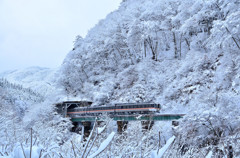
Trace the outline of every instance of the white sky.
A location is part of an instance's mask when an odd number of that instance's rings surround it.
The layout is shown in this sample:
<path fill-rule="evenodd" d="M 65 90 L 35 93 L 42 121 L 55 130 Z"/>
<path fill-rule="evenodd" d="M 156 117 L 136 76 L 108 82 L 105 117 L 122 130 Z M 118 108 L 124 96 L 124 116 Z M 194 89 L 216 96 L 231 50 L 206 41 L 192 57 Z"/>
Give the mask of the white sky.
<path fill-rule="evenodd" d="M 51 68 L 60 66 L 67 53 L 73 48 L 73 42 L 77 35 L 86 36 L 88 30 L 98 23 L 99 20 L 105 18 L 108 13 L 117 9 L 122 0 L 0 0 L 0 73 L 7 70 L 20 69 L 32 66 L 51 67 Z"/>

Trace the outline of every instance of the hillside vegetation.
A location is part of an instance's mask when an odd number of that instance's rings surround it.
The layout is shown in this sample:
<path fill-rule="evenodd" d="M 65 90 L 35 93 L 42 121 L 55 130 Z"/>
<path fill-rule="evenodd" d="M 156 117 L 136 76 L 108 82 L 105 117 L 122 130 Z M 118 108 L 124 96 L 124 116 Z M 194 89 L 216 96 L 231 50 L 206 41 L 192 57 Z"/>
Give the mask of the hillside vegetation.
<path fill-rule="evenodd" d="M 67 95 L 74 96 L 79 96 L 104 103 L 116 101 L 119 102 L 139 102 L 150 101 L 162 103 L 164 107 L 168 107 L 175 102 L 179 105 L 192 105 L 195 101 L 212 106 L 216 106 L 216 98 L 221 99 L 222 93 L 231 93 L 231 95 L 235 95 L 239 94 L 239 56 L 240 47 L 239 34 L 240 29 L 239 20 L 239 1 L 213 0 L 201 1 L 158 0 L 146 1 L 142 0 L 134 1 L 128 0 L 123 2 L 118 10 L 109 14 L 106 18 L 98 23 L 94 28 L 90 30 L 86 38 L 77 37 L 73 50 L 66 57 L 61 68 L 62 74 L 60 81 L 65 90 Z"/>
<path fill-rule="evenodd" d="M 173 148 L 176 149 L 175 156 L 180 150 L 182 156 L 190 157 L 194 153 L 199 156 L 201 154 L 206 155 L 210 145 L 215 153 L 226 154 L 231 143 L 235 144 L 234 149 L 239 152 L 239 138 L 232 140 L 239 133 L 240 81 L 240 2 L 236 0 L 199 0 L 195 1 L 183 0 L 153 0 L 149 1 L 141 0 L 124 0 L 117 11 L 111 13 L 91 30 L 85 38 L 77 36 L 73 50 L 66 57 L 61 68 L 62 76 L 59 82 L 63 87 L 66 95 L 91 99 L 98 105 L 116 102 L 156 102 L 162 104 L 162 112 L 181 113 L 187 114 L 180 127 L 176 130 L 177 142 Z"/>

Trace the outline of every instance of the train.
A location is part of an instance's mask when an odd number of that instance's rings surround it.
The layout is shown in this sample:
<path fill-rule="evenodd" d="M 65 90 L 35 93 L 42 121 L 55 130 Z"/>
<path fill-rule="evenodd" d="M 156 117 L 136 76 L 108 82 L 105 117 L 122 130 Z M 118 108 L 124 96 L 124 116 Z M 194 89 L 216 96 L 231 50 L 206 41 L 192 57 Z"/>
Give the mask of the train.
<path fill-rule="evenodd" d="M 119 115 L 138 114 L 149 114 L 157 112 L 159 112 L 160 108 L 161 108 L 160 104 L 150 103 L 122 103 L 120 104 L 116 104 L 107 106 L 103 106 L 89 107 L 91 106 L 85 107 L 78 107 L 73 109 L 69 109 L 67 112 L 67 115 L 71 117 L 82 116 L 88 115 L 89 116 L 97 116 L 102 114 L 105 113 L 112 115 Z"/>

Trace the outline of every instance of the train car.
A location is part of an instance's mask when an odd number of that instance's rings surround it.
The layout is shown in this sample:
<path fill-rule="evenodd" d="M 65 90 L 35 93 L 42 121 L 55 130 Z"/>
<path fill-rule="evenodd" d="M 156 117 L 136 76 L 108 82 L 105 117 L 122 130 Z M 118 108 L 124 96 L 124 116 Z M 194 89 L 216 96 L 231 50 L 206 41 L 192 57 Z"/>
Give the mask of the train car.
<path fill-rule="evenodd" d="M 146 114 L 158 112 L 161 109 L 160 104 L 148 103 L 123 103 L 119 104 L 115 104 L 110 106 L 106 106 L 88 107 L 84 107 L 68 110 L 67 114 L 71 117 L 82 116 L 86 115 L 91 116 L 97 116 L 104 113 L 111 114 L 119 115 L 138 114 Z"/>
<path fill-rule="evenodd" d="M 137 103 L 139 104 L 134 103 L 130 104 L 129 103 L 125 103 L 123 104 L 115 104 L 116 108 L 116 112 L 120 114 L 131 114 L 135 113 L 144 114 L 158 112 L 160 109 L 160 104 L 146 103 Z"/>

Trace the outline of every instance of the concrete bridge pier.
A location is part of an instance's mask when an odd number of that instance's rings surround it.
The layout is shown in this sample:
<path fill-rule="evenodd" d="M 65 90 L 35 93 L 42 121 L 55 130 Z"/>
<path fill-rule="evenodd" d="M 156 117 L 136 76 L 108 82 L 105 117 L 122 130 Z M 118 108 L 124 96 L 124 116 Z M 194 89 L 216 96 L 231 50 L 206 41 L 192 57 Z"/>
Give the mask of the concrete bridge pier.
<path fill-rule="evenodd" d="M 99 126 L 103 124 L 107 124 L 103 121 L 97 121 L 97 125 Z"/>
<path fill-rule="evenodd" d="M 154 121 L 141 121 L 143 131 L 144 130 L 149 130 L 153 127 L 154 123 Z"/>
<path fill-rule="evenodd" d="M 179 125 L 179 121 L 174 120 L 173 122 L 172 120 L 172 126 L 176 126 L 175 127 Z"/>
<path fill-rule="evenodd" d="M 117 121 L 118 131 L 118 133 L 120 133 L 124 132 L 127 128 L 128 121 Z"/>
<path fill-rule="evenodd" d="M 79 129 L 80 123 L 78 122 L 73 122 L 73 124 L 72 122 L 73 126 L 71 130 L 73 132 L 74 132 L 78 133 L 80 128 Z"/>
<path fill-rule="evenodd" d="M 82 124 L 84 128 L 84 136 L 87 137 L 90 135 L 92 127 L 92 122 L 88 121 L 84 121 L 86 122 L 82 122 Z"/>

